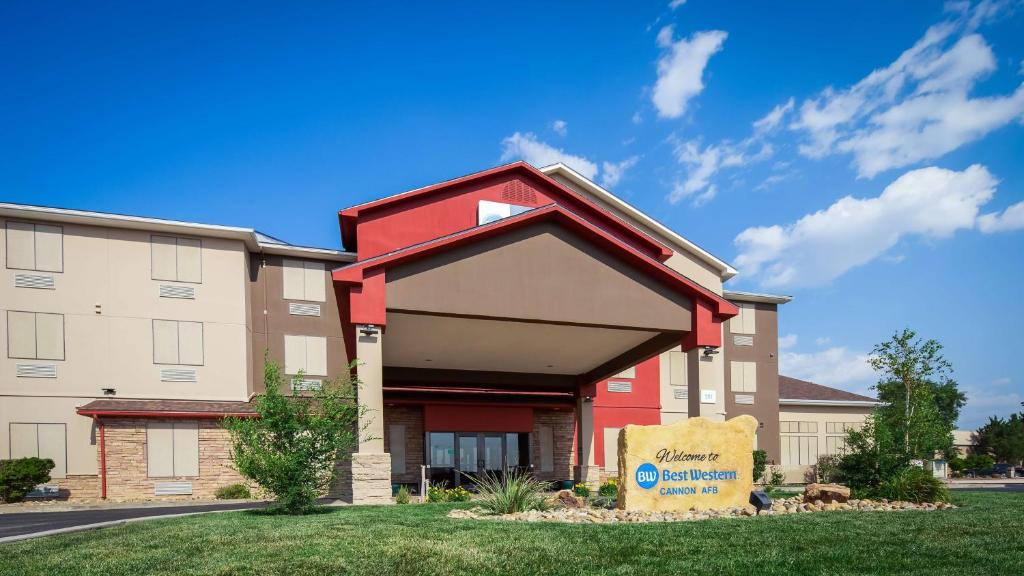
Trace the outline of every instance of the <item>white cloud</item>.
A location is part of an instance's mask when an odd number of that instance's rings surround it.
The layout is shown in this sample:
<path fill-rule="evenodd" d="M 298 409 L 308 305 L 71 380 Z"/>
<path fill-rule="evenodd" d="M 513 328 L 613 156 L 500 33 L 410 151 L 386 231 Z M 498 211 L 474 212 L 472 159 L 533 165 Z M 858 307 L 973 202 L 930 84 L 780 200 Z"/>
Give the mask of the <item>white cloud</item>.
<path fill-rule="evenodd" d="M 966 405 L 962 408 L 957 428 L 974 430 L 985 424 L 991 416 L 1006 417 L 1013 413 L 1019 412 L 1021 408 L 1021 403 L 1024 399 L 1024 390 L 1002 390 L 996 391 L 984 386 L 967 385 L 961 388 L 967 399 Z"/>
<path fill-rule="evenodd" d="M 638 125 L 642 123 L 643 121 L 643 117 L 639 111 L 637 111 L 632 115 L 631 120 L 632 123 Z"/>
<path fill-rule="evenodd" d="M 789 335 L 782 336 L 778 338 L 778 350 L 784 350 L 789 349 L 795 347 L 798 341 L 798 336 L 795 334 L 787 334 Z"/>
<path fill-rule="evenodd" d="M 790 98 L 786 103 L 775 106 L 768 114 L 753 123 L 754 131 L 760 133 L 769 132 L 777 127 L 785 116 L 789 114 L 794 109 L 795 103 L 794 98 Z"/>
<path fill-rule="evenodd" d="M 779 354 L 779 373 L 788 376 L 828 386 L 845 388 L 858 393 L 873 396 L 870 388 L 875 382 L 875 375 L 868 363 L 868 354 L 849 350 L 847 347 L 838 346 L 811 353 L 803 353 L 787 351 Z"/>
<path fill-rule="evenodd" d="M 815 344 L 819 346 L 825 346 L 831 343 L 831 338 L 829 337 L 819 337 L 815 339 Z"/>
<path fill-rule="evenodd" d="M 669 201 L 674 204 L 692 196 L 700 201 L 697 205 L 705 203 L 714 197 L 716 192 L 710 180 L 723 168 L 735 168 L 770 157 L 774 152 L 771 145 L 753 137 L 738 143 L 727 141 L 702 147 L 699 140 L 680 141 L 673 136 L 668 140 L 673 144 L 677 161 L 687 168 L 687 175 L 683 181 L 675 183 L 668 197 Z"/>
<path fill-rule="evenodd" d="M 763 287 L 812 286 L 826 284 L 852 268 L 866 264 L 882 255 L 904 237 L 915 235 L 930 238 L 945 238 L 962 229 L 974 229 L 978 223 L 978 212 L 994 195 L 997 181 L 982 165 L 974 165 L 960 172 L 932 167 L 907 172 L 885 188 L 879 197 L 859 199 L 846 195 L 827 208 L 807 215 L 790 224 L 746 228 L 733 240 L 741 252 L 735 261 L 740 269 L 756 278 Z"/>
<path fill-rule="evenodd" d="M 670 9 L 674 10 L 680 7 L 685 4 L 687 0 L 670 0 L 669 5 Z"/>
<path fill-rule="evenodd" d="M 573 155 L 539 140 L 533 133 L 523 133 L 517 132 L 503 139 L 501 161 L 507 161 L 521 159 L 534 166 L 541 167 L 560 162 L 564 163 L 578 172 L 585 177 L 592 180 L 598 175 L 598 165 L 581 156 Z"/>
<path fill-rule="evenodd" d="M 997 69 L 996 58 L 983 37 L 973 31 L 983 22 L 991 19 L 1004 8 L 1001 2 L 983 2 L 970 9 L 954 8 L 962 13 L 958 19 L 933 26 L 912 46 L 886 67 L 875 70 L 854 85 L 844 89 L 827 88 L 816 97 L 801 103 L 798 117 L 789 127 L 807 138 L 799 149 L 806 157 L 817 158 L 832 154 L 850 154 L 860 177 L 870 178 L 884 171 L 939 157 L 1016 120 L 1024 119 L 1024 83 L 1010 94 L 974 98 L 970 96 L 976 84 Z"/>
<path fill-rule="evenodd" d="M 602 163 L 602 176 L 601 185 L 606 188 L 615 187 L 629 169 L 635 166 L 639 160 L 639 156 L 632 156 L 617 163 L 612 163 L 606 161 Z"/>
<path fill-rule="evenodd" d="M 979 229 L 984 233 L 990 233 L 1019 230 L 1024 228 L 1024 200 L 1008 207 L 1001 213 L 996 212 L 984 214 L 978 218 Z"/>
<path fill-rule="evenodd" d="M 563 120 L 559 119 L 552 122 L 552 130 L 560 136 L 565 136 L 567 133 L 567 122 Z"/>
<path fill-rule="evenodd" d="M 657 45 L 663 49 L 663 53 L 657 64 L 657 79 L 652 95 L 652 101 L 660 116 L 666 118 L 678 118 L 685 113 L 689 100 L 699 94 L 704 88 L 702 77 L 710 57 L 720 51 L 727 36 L 726 32 L 717 30 L 696 32 L 689 38 L 673 40 L 673 26 L 662 27 L 657 36 Z"/>

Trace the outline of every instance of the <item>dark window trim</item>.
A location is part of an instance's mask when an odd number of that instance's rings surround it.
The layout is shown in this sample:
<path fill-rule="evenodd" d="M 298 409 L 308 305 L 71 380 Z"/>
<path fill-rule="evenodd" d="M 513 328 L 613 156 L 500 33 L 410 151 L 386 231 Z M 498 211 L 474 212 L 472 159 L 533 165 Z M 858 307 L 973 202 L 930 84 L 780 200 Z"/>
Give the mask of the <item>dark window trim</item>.
<path fill-rule="evenodd" d="M 150 262 L 151 280 L 170 282 L 177 282 L 189 284 L 200 285 L 203 283 L 203 239 L 198 237 L 169 235 L 163 234 L 150 234 L 150 248 L 151 255 Z M 177 278 L 177 263 L 179 243 L 181 239 L 195 240 L 199 242 L 200 276 L 198 281 L 191 281 L 181 280 Z M 175 278 L 156 278 L 153 263 L 153 248 L 155 244 L 152 240 L 157 237 L 164 238 L 170 238 L 175 240 Z"/>
<path fill-rule="evenodd" d="M 205 323 L 201 321 L 181 320 L 175 319 L 153 318 L 151 322 L 152 360 L 154 365 L 167 366 L 205 366 Z M 155 322 L 162 322 L 174 322 L 176 326 L 177 354 L 177 362 L 157 362 L 156 357 Z M 181 340 L 180 335 L 180 323 L 200 324 L 201 346 L 201 362 L 197 364 L 181 362 L 180 353 Z"/>
<path fill-rule="evenodd" d="M 43 312 L 20 310 L 7 310 L 5 327 L 7 338 L 7 357 L 10 359 L 62 362 L 66 361 L 66 353 L 67 339 L 65 319 L 65 315 L 61 313 Z M 10 312 L 18 313 L 33 314 L 35 354 L 33 357 L 12 356 L 11 347 Z M 61 354 L 61 358 L 38 358 L 38 314 L 61 316 L 62 347 Z"/>
<path fill-rule="evenodd" d="M 65 478 L 69 475 L 68 464 L 68 452 L 67 429 L 67 423 L 61 422 L 15 422 L 9 422 L 8 439 L 9 437 L 8 456 L 13 459 L 13 444 L 12 425 L 34 425 L 36 428 L 36 457 L 40 457 L 39 437 L 39 433 L 38 429 L 39 425 L 61 425 L 64 429 L 64 443 L 65 449 L 64 462 Z"/>

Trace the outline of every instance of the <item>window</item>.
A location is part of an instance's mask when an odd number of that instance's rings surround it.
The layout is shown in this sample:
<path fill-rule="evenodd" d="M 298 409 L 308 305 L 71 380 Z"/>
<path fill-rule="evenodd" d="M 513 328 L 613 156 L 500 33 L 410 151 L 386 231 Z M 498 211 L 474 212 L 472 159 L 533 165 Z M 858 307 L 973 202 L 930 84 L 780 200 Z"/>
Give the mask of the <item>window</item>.
<path fill-rule="evenodd" d="M 391 456 L 391 472 L 394 474 L 404 474 L 406 471 L 406 427 L 403 425 L 389 425 L 389 452 Z"/>
<path fill-rule="evenodd" d="M 159 421 L 147 423 L 147 464 L 149 477 L 166 477 L 199 476 L 198 422 Z"/>
<path fill-rule="evenodd" d="M 785 433 L 817 433 L 818 431 L 816 422 L 808 421 L 780 421 L 780 432 Z"/>
<path fill-rule="evenodd" d="M 287 300 L 299 300 L 325 302 L 325 265 L 321 262 L 314 262 L 284 259 L 283 264 L 283 297 Z"/>
<path fill-rule="evenodd" d="M 6 229 L 6 256 L 7 268 L 51 272 L 63 272 L 63 264 L 62 227 L 55 225 L 38 224 L 19 222 L 7 222 Z"/>
<path fill-rule="evenodd" d="M 734 361 L 730 363 L 730 383 L 732 392 L 746 392 L 751 393 L 756 392 L 757 388 L 756 377 L 756 362 L 740 362 Z"/>
<path fill-rule="evenodd" d="M 794 435 L 783 435 L 781 438 L 781 445 L 782 465 L 811 465 L 816 464 L 818 456 L 817 441 L 817 436 Z"/>
<path fill-rule="evenodd" d="M 841 454 L 845 452 L 846 446 L 846 433 L 851 430 L 859 429 L 862 424 L 854 422 L 827 422 L 825 427 L 826 435 L 826 453 L 829 455 Z"/>
<path fill-rule="evenodd" d="M 553 455 L 554 449 L 552 428 L 547 426 L 540 426 L 538 435 L 540 460 L 542 472 L 550 472 L 554 470 L 554 464 Z"/>
<path fill-rule="evenodd" d="M 285 374 L 296 375 L 301 371 L 307 376 L 327 376 L 327 350 L 325 337 L 285 335 Z"/>
<path fill-rule="evenodd" d="M 151 239 L 151 277 L 155 280 L 164 280 L 197 283 L 202 282 L 201 240 L 192 238 L 183 238 L 153 235 Z"/>
<path fill-rule="evenodd" d="M 200 365 L 204 364 L 204 352 L 203 323 L 195 322 L 168 320 L 153 320 L 153 354 L 155 364 Z"/>
<path fill-rule="evenodd" d="M 669 383 L 672 386 L 687 386 L 688 382 L 687 377 L 687 368 L 686 353 L 679 351 L 669 351 L 670 374 Z"/>
<path fill-rule="evenodd" d="M 60 314 L 13 311 L 7 311 L 8 342 L 8 358 L 50 360 L 65 360 L 64 316 Z"/>
<path fill-rule="evenodd" d="M 826 436 L 826 453 L 829 455 L 835 455 L 844 453 L 846 448 L 846 440 L 845 436 Z"/>
<path fill-rule="evenodd" d="M 54 478 L 64 478 L 67 474 L 66 441 L 66 425 L 62 423 L 11 423 L 9 427 L 10 437 L 10 455 L 12 459 L 29 457 L 48 458 L 53 460 L 55 466 L 49 475 Z"/>
<path fill-rule="evenodd" d="M 736 303 L 739 313 L 729 321 L 730 332 L 734 334 L 756 334 L 755 318 L 756 306 L 751 303 Z"/>

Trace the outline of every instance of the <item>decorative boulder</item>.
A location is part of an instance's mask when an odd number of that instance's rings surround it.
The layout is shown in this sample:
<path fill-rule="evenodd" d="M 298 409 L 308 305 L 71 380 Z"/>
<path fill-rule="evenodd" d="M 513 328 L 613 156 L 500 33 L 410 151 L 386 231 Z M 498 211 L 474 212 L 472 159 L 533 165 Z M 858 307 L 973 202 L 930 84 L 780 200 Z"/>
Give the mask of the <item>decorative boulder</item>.
<path fill-rule="evenodd" d="M 804 494 L 804 502 L 811 503 L 818 501 L 826 503 L 835 502 L 840 503 L 844 503 L 848 501 L 850 497 L 850 488 L 836 484 L 823 484 L 813 483 L 806 486 Z"/>
<path fill-rule="evenodd" d="M 567 508 L 582 508 L 586 507 L 586 503 L 584 499 L 575 495 L 569 490 L 560 490 L 555 496 L 554 500 L 556 504 L 560 504 Z"/>

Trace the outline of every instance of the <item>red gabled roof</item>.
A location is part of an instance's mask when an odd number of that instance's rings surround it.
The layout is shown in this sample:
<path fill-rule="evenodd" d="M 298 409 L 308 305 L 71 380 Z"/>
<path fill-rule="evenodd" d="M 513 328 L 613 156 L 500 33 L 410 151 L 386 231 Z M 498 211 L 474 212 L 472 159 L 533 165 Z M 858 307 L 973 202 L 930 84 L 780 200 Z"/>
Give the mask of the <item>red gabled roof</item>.
<path fill-rule="evenodd" d="M 673 254 L 672 250 L 652 237 L 629 224 L 591 200 L 569 188 L 525 162 L 520 161 L 482 171 L 444 182 L 355 206 L 339 211 L 339 223 L 341 230 L 343 244 L 348 251 L 357 251 L 356 223 L 361 215 L 387 206 L 442 193 L 454 187 L 470 184 L 499 175 L 517 172 L 521 172 L 546 184 L 555 195 L 561 196 L 574 206 L 593 213 L 611 230 L 635 240 L 640 244 L 647 247 L 663 261 L 668 259 Z"/>
<path fill-rule="evenodd" d="M 502 234 L 508 231 L 544 221 L 554 221 L 576 232 L 626 261 L 650 276 L 694 299 L 701 299 L 709 303 L 714 314 L 722 320 L 736 315 L 739 311 L 735 305 L 659 261 L 650 257 L 598 226 L 557 204 L 550 204 L 527 212 L 364 260 L 336 269 L 332 273 L 333 280 L 340 283 L 361 284 L 368 271 L 382 269 L 423 258 L 486 238 Z"/>

